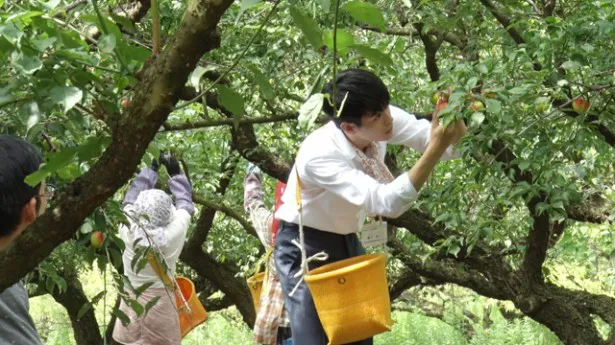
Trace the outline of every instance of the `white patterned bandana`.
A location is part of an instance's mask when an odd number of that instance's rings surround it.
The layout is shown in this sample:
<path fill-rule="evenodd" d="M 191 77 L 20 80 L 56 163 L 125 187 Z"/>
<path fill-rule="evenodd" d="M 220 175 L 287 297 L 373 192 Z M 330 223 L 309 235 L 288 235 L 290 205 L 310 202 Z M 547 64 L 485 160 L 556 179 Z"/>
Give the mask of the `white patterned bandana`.
<path fill-rule="evenodd" d="M 163 191 L 158 189 L 151 189 L 140 192 L 132 208 L 131 217 L 131 227 L 130 236 L 133 243 L 136 239 L 141 239 L 138 245 L 143 246 L 149 246 L 152 240 L 157 246 L 161 247 L 167 245 L 166 228 L 172 221 L 175 215 L 175 209 L 171 197 Z"/>

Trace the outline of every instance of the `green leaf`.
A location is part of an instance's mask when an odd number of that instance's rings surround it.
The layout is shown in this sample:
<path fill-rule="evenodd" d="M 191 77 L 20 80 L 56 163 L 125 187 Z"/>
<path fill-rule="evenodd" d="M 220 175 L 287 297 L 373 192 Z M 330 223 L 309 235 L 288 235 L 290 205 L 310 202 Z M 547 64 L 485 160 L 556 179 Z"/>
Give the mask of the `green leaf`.
<path fill-rule="evenodd" d="M 476 127 L 480 126 L 484 121 L 485 119 L 485 114 L 482 112 L 474 112 L 471 116 L 471 120 L 470 122 L 471 126 Z"/>
<path fill-rule="evenodd" d="M 15 24 L 11 23 L 4 25 L 0 25 L 0 35 L 1 35 L 6 38 L 9 42 L 16 46 L 20 47 L 20 41 L 24 34 L 24 32 L 18 28 Z"/>
<path fill-rule="evenodd" d="M 145 306 L 145 313 L 147 313 L 150 309 L 154 307 L 161 297 L 159 296 L 157 296 L 155 297 L 149 301 L 147 303 Z"/>
<path fill-rule="evenodd" d="M 24 181 L 25 183 L 31 186 L 35 186 L 37 185 L 51 173 L 47 170 L 42 169 L 35 172 L 27 176 L 25 180 Z"/>
<path fill-rule="evenodd" d="M 135 290 L 135 295 L 138 297 L 150 287 L 155 283 L 151 282 L 148 282 L 137 288 Z"/>
<path fill-rule="evenodd" d="M 101 53 L 109 54 L 112 53 L 116 46 L 116 40 L 115 36 L 111 34 L 106 34 L 108 35 L 104 35 L 99 39 L 99 43 L 98 47 Z"/>
<path fill-rule="evenodd" d="M 37 102 L 34 101 L 26 103 L 22 108 L 22 112 L 23 111 L 27 114 L 28 118 L 26 123 L 27 129 L 25 130 L 29 131 L 39 122 L 41 115 L 41 113 Z"/>
<path fill-rule="evenodd" d="M 240 12 L 243 12 L 255 6 L 261 0 L 241 0 L 240 5 Z"/>
<path fill-rule="evenodd" d="M 275 95 L 273 88 L 268 79 L 256 66 L 251 65 L 248 67 L 252 73 L 253 81 L 258 85 L 260 90 L 262 94 L 265 99 L 270 101 L 274 99 Z"/>
<path fill-rule="evenodd" d="M 305 15 L 301 12 L 294 6 L 290 6 L 290 13 L 294 23 L 302 32 L 307 38 L 311 45 L 317 50 L 321 48 L 323 44 L 322 33 L 318 25 L 314 19 L 310 17 Z"/>
<path fill-rule="evenodd" d="M 132 33 L 136 33 L 137 31 L 135 27 L 133 22 L 129 19 L 123 16 L 118 15 L 113 13 L 110 13 L 111 18 L 125 30 Z"/>
<path fill-rule="evenodd" d="M 240 117 L 244 115 L 245 108 L 244 107 L 244 101 L 240 94 L 229 88 L 225 86 L 220 85 L 217 86 L 218 92 L 218 96 L 220 103 L 234 115 Z"/>
<path fill-rule="evenodd" d="M 488 74 L 488 68 L 484 63 L 480 63 L 477 67 L 478 71 L 482 74 Z"/>
<path fill-rule="evenodd" d="M 331 4 L 330 0 L 316 0 L 317 3 L 322 7 L 326 14 L 327 13 L 329 12 L 331 8 Z"/>
<path fill-rule="evenodd" d="M 111 258 L 112 263 L 115 267 L 119 267 L 119 265 L 121 265 L 123 261 L 121 252 L 114 248 L 110 248 L 109 251 Z"/>
<path fill-rule="evenodd" d="M 43 65 L 41 60 L 37 56 L 33 56 L 25 55 L 22 53 L 13 52 L 11 58 L 14 66 L 15 66 L 23 73 L 27 75 L 33 74 L 33 73 L 42 68 Z"/>
<path fill-rule="evenodd" d="M 531 163 L 531 161 L 523 161 L 519 163 L 518 166 L 521 171 L 525 171 L 526 170 L 530 167 Z"/>
<path fill-rule="evenodd" d="M 128 316 L 123 312 L 118 309 L 117 309 L 112 312 L 121 322 L 124 327 L 126 327 L 130 324 L 130 320 Z"/>
<path fill-rule="evenodd" d="M 57 175 L 62 179 L 68 181 L 74 180 L 75 179 L 81 175 L 81 171 L 76 163 L 72 163 L 67 166 L 56 171 Z"/>
<path fill-rule="evenodd" d="M 381 64 L 387 66 L 393 65 L 393 62 L 389 55 L 384 53 L 379 50 L 363 45 L 359 44 L 355 44 L 350 47 L 355 49 L 360 55 L 369 60 L 377 64 Z"/>
<path fill-rule="evenodd" d="M 377 7 L 370 3 L 359 0 L 355 0 L 344 3 L 340 8 L 347 12 L 355 19 L 363 24 L 366 24 L 384 31 L 386 25 L 385 20 L 381 12 Z"/>
<path fill-rule="evenodd" d="M 76 148 L 69 147 L 62 150 L 61 152 L 53 154 L 48 163 L 44 164 L 38 171 L 31 174 L 26 177 L 24 181 L 31 186 L 35 186 L 39 184 L 45 177 L 58 170 L 66 166 L 72 162 L 74 158 L 76 153 Z"/>
<path fill-rule="evenodd" d="M 561 65 L 561 68 L 568 70 L 575 70 L 580 68 L 581 66 L 581 64 L 579 62 L 571 60 L 568 60 Z"/>
<path fill-rule="evenodd" d="M 103 290 L 91 299 L 90 303 L 93 305 L 97 304 L 106 294 L 108 292 L 105 290 Z"/>
<path fill-rule="evenodd" d="M 50 95 L 53 102 L 62 104 L 65 113 L 71 109 L 82 100 L 83 92 L 79 88 L 73 87 L 68 87 L 64 86 L 62 87 L 56 87 L 51 90 Z"/>
<path fill-rule="evenodd" d="M 107 34 L 114 35 L 118 42 L 122 40 L 122 35 L 120 30 L 118 26 L 112 21 L 107 18 L 102 17 L 106 28 L 108 30 Z M 98 16 L 94 14 L 87 14 L 80 17 L 83 21 L 95 24 L 97 26 L 101 33 L 104 33 L 105 31 L 99 20 Z"/>
<path fill-rule="evenodd" d="M 54 9 L 60 4 L 61 0 L 51 0 L 47 2 L 39 1 L 43 6 L 50 10 Z"/>
<path fill-rule="evenodd" d="M 336 38 L 337 42 L 337 50 L 340 55 L 345 55 L 348 51 L 354 44 L 354 38 L 352 34 L 342 29 L 338 29 Z M 324 40 L 325 43 L 329 49 L 333 50 L 333 30 L 330 30 L 326 32 L 325 31 Z"/>
<path fill-rule="evenodd" d="M 81 318 L 92 306 L 93 305 L 89 302 L 86 302 L 79 310 L 77 316 L 77 320 L 81 319 Z"/>
<path fill-rule="evenodd" d="M 142 315 L 143 314 L 145 310 L 143 306 L 136 300 L 132 299 L 129 299 L 129 303 L 131 307 L 135 312 L 137 315 L 138 316 Z"/>
<path fill-rule="evenodd" d="M 477 77 L 472 77 L 467 81 L 466 86 L 466 90 L 471 90 L 475 88 L 479 80 Z"/>
<path fill-rule="evenodd" d="M 152 54 L 151 51 L 143 47 L 134 45 L 124 44 L 118 44 L 117 47 L 123 57 L 131 61 L 137 62 L 139 65 L 142 64 L 150 58 Z"/>
<path fill-rule="evenodd" d="M 48 38 L 36 40 L 32 40 L 32 42 L 36 47 L 39 52 L 42 52 L 53 45 L 53 43 L 57 41 L 57 37 L 50 37 Z"/>
<path fill-rule="evenodd" d="M 458 253 L 460 252 L 461 248 L 459 245 L 455 244 L 452 244 L 448 249 L 448 253 L 452 254 L 453 256 L 457 257 Z"/>
<path fill-rule="evenodd" d="M 101 136 L 97 137 L 92 137 L 88 138 L 84 144 L 80 145 L 77 152 L 79 160 L 83 162 L 91 160 L 100 156 L 106 147 L 110 145 L 112 139 L 108 136 Z"/>
<path fill-rule="evenodd" d="M 15 48 L 5 37 L 1 36 L 0 37 L 0 60 L 8 60 L 8 57 L 11 52 L 12 54 L 13 49 Z"/>
<path fill-rule="evenodd" d="M 485 101 L 486 107 L 489 112 L 495 114 L 497 114 L 501 112 L 501 104 L 499 100 L 487 98 Z"/>
<path fill-rule="evenodd" d="M 316 119 L 320 113 L 322 109 L 323 104 L 324 100 L 324 95 L 321 93 L 316 93 L 311 95 L 309 99 L 301 106 L 299 112 L 298 121 L 301 126 L 308 126 L 312 124 Z"/>
<path fill-rule="evenodd" d="M 53 275 L 52 278 L 53 278 L 56 285 L 57 285 L 60 292 L 61 293 L 65 292 L 67 288 L 67 284 L 66 280 L 58 275 Z"/>
<path fill-rule="evenodd" d="M 16 21 L 17 18 L 19 20 L 17 21 L 25 24 L 28 25 L 31 23 L 31 19 L 35 17 L 39 17 L 45 14 L 43 13 L 45 12 L 37 11 L 23 11 L 25 12 L 20 12 L 12 15 L 8 17 L 5 21 L 6 22 Z"/>
<path fill-rule="evenodd" d="M 144 269 L 148 262 L 147 254 L 149 249 L 149 248 L 144 247 L 140 247 L 135 250 L 135 254 L 131 262 L 131 266 L 135 272 L 136 273 L 138 274 L 142 269 Z"/>
<path fill-rule="evenodd" d="M 39 122 L 40 118 L 39 114 L 33 114 L 28 117 L 28 118 L 26 126 L 26 131 L 28 131 L 33 127 Z"/>
<path fill-rule="evenodd" d="M 55 286 L 56 286 L 55 283 L 51 277 L 52 276 L 47 276 L 47 277 L 45 281 L 45 290 L 51 294 L 53 294 Z"/>

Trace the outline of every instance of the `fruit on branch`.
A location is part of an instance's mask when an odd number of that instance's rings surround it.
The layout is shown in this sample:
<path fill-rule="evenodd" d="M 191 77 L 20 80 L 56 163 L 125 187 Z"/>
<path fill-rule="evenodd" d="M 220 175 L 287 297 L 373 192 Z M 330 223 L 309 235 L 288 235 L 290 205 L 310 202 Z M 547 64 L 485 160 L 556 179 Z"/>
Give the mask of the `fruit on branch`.
<path fill-rule="evenodd" d="M 447 105 L 448 107 L 448 100 L 441 99 L 436 106 L 436 110 L 438 113 L 442 111 Z"/>
<path fill-rule="evenodd" d="M 120 104 L 122 109 L 127 109 L 130 103 L 128 99 L 126 98 L 124 98 L 122 99 Z"/>
<path fill-rule="evenodd" d="M 475 112 L 479 112 L 484 110 L 485 108 L 483 102 L 479 101 L 474 101 L 470 106 L 471 110 L 472 110 Z"/>
<path fill-rule="evenodd" d="M 99 249 L 101 248 L 105 238 L 105 234 L 100 231 L 94 231 L 91 235 L 90 240 L 91 244 L 95 249 Z"/>
<path fill-rule="evenodd" d="M 578 98 L 573 101 L 573 102 L 572 106 L 573 110 L 579 114 L 583 115 L 584 114 L 588 111 L 590 106 L 590 102 L 587 100 L 583 98 Z"/>

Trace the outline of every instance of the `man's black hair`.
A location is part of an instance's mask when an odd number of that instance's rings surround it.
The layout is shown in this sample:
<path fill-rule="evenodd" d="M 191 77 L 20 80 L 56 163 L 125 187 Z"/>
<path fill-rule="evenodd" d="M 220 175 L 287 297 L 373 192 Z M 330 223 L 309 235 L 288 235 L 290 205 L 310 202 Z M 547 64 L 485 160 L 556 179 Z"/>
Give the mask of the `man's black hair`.
<path fill-rule="evenodd" d="M 40 185 L 33 187 L 26 184 L 24 180 L 28 175 L 38 170 L 42 161 L 41 156 L 34 146 L 17 137 L 10 135 L 0 135 L 0 237 L 4 237 L 9 235 L 15 230 L 20 221 L 22 207 L 34 197 L 38 196 Z"/>
<path fill-rule="evenodd" d="M 390 95 L 387 88 L 381 79 L 371 72 L 366 70 L 358 69 L 348 69 L 338 74 L 336 78 L 336 99 L 333 101 L 333 83 L 330 82 L 325 85 L 322 91 L 323 94 L 330 94 L 331 102 L 336 101 L 336 108 L 339 111 L 345 97 L 347 97 L 339 117 L 334 114 L 333 107 L 326 98 L 323 107 L 324 112 L 335 122 L 338 128 L 342 122 L 353 123 L 360 127 L 361 119 L 364 115 L 373 115 L 386 109 L 389 104 L 390 99 Z"/>

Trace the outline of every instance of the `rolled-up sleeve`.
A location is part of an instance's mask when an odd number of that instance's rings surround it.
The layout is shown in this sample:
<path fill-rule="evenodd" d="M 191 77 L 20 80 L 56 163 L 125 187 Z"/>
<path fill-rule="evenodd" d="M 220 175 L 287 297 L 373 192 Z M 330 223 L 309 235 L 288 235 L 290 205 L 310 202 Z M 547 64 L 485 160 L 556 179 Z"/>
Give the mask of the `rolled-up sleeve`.
<path fill-rule="evenodd" d="M 379 215 L 392 218 L 398 217 L 410 208 L 411 204 L 417 199 L 418 194 L 411 182 L 407 173 L 401 175 L 390 183 L 383 184 L 361 171 L 351 166 L 348 162 L 333 155 L 315 157 L 306 162 L 303 169 L 299 171 L 300 178 L 306 182 L 315 184 L 335 194 L 349 202 L 365 209 L 368 214 Z"/>

